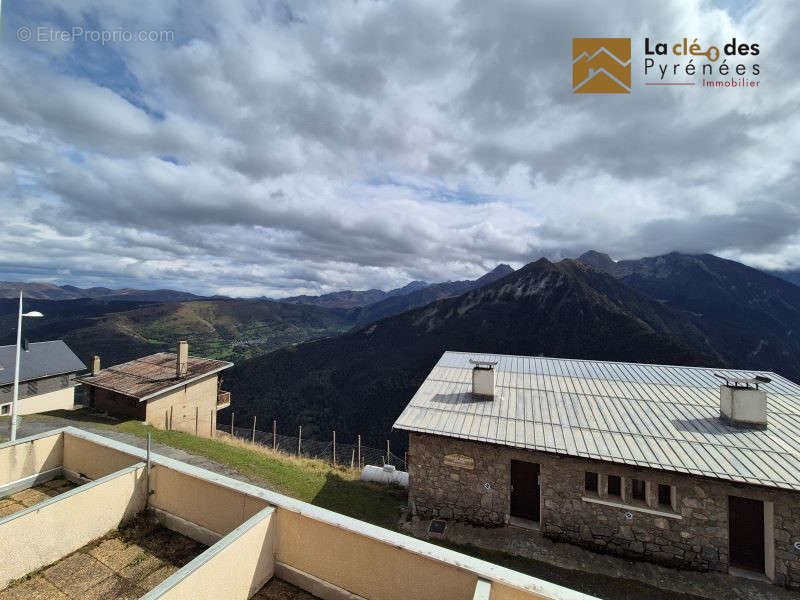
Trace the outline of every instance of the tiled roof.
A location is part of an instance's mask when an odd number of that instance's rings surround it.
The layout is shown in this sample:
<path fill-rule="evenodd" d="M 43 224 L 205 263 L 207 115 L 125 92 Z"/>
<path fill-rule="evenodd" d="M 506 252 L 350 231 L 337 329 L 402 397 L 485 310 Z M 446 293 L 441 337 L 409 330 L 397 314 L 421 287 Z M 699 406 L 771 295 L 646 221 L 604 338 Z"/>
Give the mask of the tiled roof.
<path fill-rule="evenodd" d="M 393 426 L 400 429 L 692 474 L 800 491 L 800 386 L 771 372 L 772 382 L 761 387 L 767 392 L 768 428 L 760 430 L 731 426 L 719 419 L 719 380 L 713 373 L 723 373 L 733 378 L 751 376 L 751 371 L 532 357 L 445 352 Z M 497 361 L 495 399 L 488 401 L 471 396 L 471 359 Z"/>
<path fill-rule="evenodd" d="M 103 369 L 97 375 L 78 378 L 82 383 L 106 389 L 142 400 L 149 398 L 202 377 L 232 367 L 231 362 L 188 356 L 188 368 L 186 377 L 178 378 L 176 374 L 176 363 L 177 357 L 175 353 L 161 352 Z"/>
<path fill-rule="evenodd" d="M 20 355 L 20 381 L 23 382 L 61 374 L 72 373 L 85 370 L 86 366 L 80 360 L 62 340 L 30 343 L 27 351 L 23 350 Z M 13 383 L 15 363 L 15 345 L 0 346 L 0 385 L 7 385 Z"/>

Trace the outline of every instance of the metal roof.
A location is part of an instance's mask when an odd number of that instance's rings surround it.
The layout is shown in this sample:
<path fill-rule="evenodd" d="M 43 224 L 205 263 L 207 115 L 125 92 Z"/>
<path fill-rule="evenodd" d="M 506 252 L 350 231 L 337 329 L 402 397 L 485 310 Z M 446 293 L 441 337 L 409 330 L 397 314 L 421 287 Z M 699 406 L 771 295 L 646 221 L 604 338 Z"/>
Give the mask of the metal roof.
<path fill-rule="evenodd" d="M 748 429 L 725 424 L 719 417 L 719 372 L 734 378 L 753 375 L 751 371 L 456 352 L 445 352 L 395 423 L 394 428 L 691 474 L 786 489 L 800 490 L 800 386 L 772 372 L 772 382 L 761 387 L 767 392 L 768 428 Z M 487 400 L 471 396 L 471 359 L 497 362 L 495 399 Z"/>
<path fill-rule="evenodd" d="M 22 382 L 85 370 L 86 366 L 80 360 L 62 340 L 29 343 L 28 350 L 20 350 L 20 381 Z M 12 384 L 14 379 L 16 345 L 0 346 L 0 385 Z"/>
<path fill-rule="evenodd" d="M 212 359 L 188 356 L 187 376 L 180 378 L 176 376 L 176 363 L 177 357 L 176 353 L 161 352 L 100 370 L 97 375 L 80 377 L 79 381 L 84 384 L 110 390 L 143 401 L 194 381 L 198 379 L 231 367 L 233 363 Z"/>

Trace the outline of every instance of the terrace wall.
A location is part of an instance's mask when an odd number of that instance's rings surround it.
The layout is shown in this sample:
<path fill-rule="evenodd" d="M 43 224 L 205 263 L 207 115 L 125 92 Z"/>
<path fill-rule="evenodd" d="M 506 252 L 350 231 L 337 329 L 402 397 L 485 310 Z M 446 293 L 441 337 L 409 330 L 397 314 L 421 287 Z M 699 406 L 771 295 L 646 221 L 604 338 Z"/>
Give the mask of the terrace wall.
<path fill-rule="evenodd" d="M 128 453 L 90 441 L 81 437 L 65 434 L 63 445 L 63 467 L 74 474 L 89 479 L 96 479 L 118 471 L 141 461 L 141 459 Z"/>
<path fill-rule="evenodd" d="M 274 570 L 275 509 L 267 508 L 245 522 L 146 595 L 142 600 L 194 600 L 198 598 L 248 598 L 254 594 L 273 576 Z"/>
<path fill-rule="evenodd" d="M 128 468 L 75 489 L 27 509 L 0 519 L 0 537 L 3 547 L 3 563 L 0 572 L 0 590 L 12 580 L 18 578 L 60 559 L 113 529 L 142 510 L 145 504 L 145 468 L 141 465 Z"/>
<path fill-rule="evenodd" d="M 16 443 L 8 442 L 0 445 L 0 487 L 6 486 L 27 478 L 33 478 L 42 473 L 61 467 L 63 459 L 63 435 L 59 432 L 50 435 L 36 436 L 22 443 Z"/>

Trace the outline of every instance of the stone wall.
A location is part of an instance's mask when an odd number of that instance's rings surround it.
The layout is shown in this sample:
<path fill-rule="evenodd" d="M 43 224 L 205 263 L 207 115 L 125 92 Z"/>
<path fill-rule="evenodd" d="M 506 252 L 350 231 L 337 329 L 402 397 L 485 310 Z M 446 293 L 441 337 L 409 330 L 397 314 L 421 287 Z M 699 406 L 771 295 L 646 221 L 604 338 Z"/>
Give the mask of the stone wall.
<path fill-rule="evenodd" d="M 766 515 L 772 510 L 774 525 L 767 535 L 774 534 L 774 581 L 779 584 L 800 587 L 800 552 L 792 546 L 800 540 L 800 494 L 648 469 L 443 437 L 411 433 L 409 443 L 409 502 L 418 515 L 424 518 L 438 517 L 496 526 L 508 523 L 510 502 L 510 460 L 523 460 L 541 464 L 541 531 L 549 537 L 632 558 L 641 558 L 675 567 L 727 572 L 728 566 L 728 495 L 764 500 Z M 621 497 L 608 497 L 607 492 L 608 475 L 621 476 L 623 489 Z M 672 486 L 671 506 L 658 505 L 658 484 Z M 584 490 L 586 471 L 598 473 L 599 489 L 596 494 Z M 645 501 L 632 499 L 632 479 L 645 480 Z"/>

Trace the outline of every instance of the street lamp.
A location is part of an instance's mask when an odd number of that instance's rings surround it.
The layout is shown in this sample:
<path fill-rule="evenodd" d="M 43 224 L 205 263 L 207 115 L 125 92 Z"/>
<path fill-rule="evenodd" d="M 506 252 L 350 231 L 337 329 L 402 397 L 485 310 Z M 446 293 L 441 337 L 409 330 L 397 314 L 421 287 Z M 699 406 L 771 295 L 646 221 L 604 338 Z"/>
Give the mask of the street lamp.
<path fill-rule="evenodd" d="M 13 393 L 11 417 L 10 421 L 10 441 L 16 441 L 17 420 L 19 381 L 20 357 L 22 317 L 43 317 L 44 315 L 38 311 L 32 311 L 25 313 L 22 312 L 22 291 L 20 291 L 17 330 L 16 353 L 15 369 Z"/>

